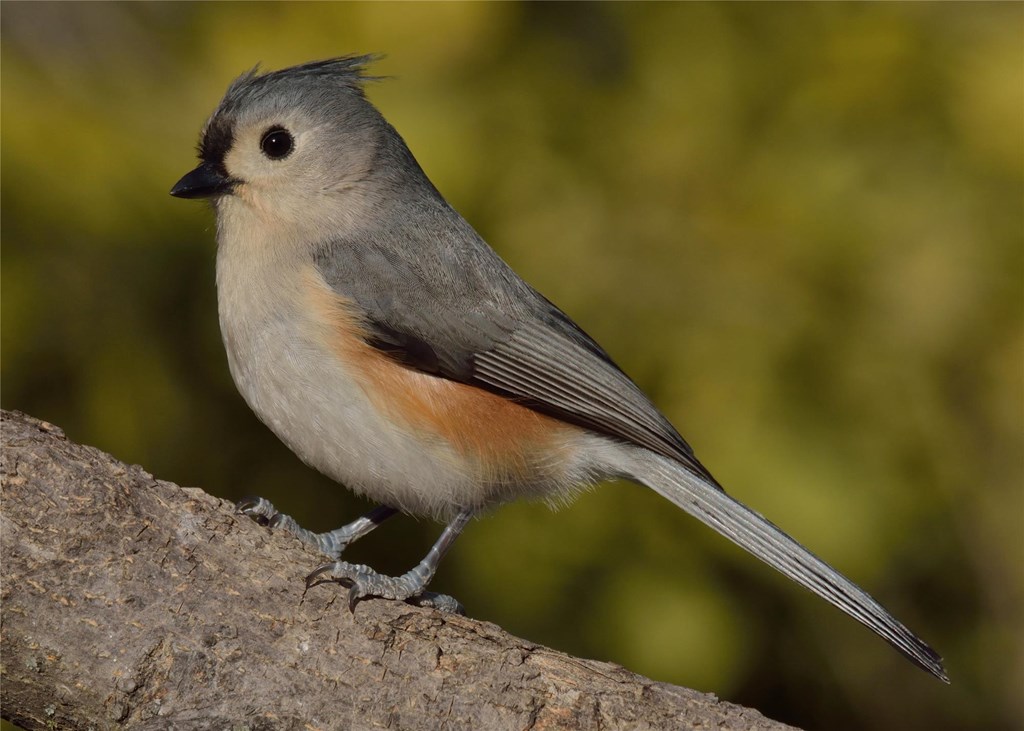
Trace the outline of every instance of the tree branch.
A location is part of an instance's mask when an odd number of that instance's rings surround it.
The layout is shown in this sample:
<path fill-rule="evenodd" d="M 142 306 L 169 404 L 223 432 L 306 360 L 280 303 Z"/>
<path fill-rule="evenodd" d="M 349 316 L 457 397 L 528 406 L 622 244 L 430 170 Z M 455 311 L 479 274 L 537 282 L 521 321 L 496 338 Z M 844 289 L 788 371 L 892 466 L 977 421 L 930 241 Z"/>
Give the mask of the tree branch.
<path fill-rule="evenodd" d="M 0 701 L 3 717 L 30 729 L 316 729 L 385 727 L 391 729 L 655 729 L 706 728 L 763 730 L 789 728 L 706 694 L 649 680 L 615 665 L 577 658 L 513 637 L 491 624 L 384 600 L 363 601 L 350 615 L 343 592 L 328 586 L 303 594 L 303 577 L 322 557 L 286 534 L 272 532 L 234 514 L 231 505 L 201 491 L 159 480 L 100 451 L 68 441 L 57 427 L 16 412 L 3 411 L 0 468 L 0 550 L 2 554 L 2 630 L 0 634 Z"/>

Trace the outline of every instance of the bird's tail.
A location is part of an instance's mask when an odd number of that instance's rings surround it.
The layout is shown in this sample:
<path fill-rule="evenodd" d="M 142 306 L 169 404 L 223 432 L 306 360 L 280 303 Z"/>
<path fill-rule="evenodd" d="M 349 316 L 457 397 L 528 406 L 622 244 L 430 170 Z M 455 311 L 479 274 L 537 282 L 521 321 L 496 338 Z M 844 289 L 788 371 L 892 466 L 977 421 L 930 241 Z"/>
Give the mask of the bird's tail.
<path fill-rule="evenodd" d="M 731 497 L 719 488 L 667 458 L 639 448 L 629 454 L 627 468 L 622 476 L 642 483 L 793 580 L 829 602 L 874 631 L 909 659 L 944 682 L 949 682 L 940 657 L 931 647 L 915 635 L 863 590 L 813 554 L 764 517 Z"/>

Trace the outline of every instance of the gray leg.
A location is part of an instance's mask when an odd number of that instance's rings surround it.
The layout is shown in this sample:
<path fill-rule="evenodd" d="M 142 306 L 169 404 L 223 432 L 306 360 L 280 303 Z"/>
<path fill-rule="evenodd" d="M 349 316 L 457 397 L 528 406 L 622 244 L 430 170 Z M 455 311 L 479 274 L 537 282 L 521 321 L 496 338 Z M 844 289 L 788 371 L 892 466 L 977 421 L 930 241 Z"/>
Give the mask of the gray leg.
<path fill-rule="evenodd" d="M 463 510 L 451 521 L 423 560 L 408 572 L 398 577 L 383 576 L 367 566 L 347 563 L 339 560 L 319 567 L 307 577 L 307 586 L 313 585 L 320 577 L 329 574 L 332 579 L 350 587 L 349 596 L 349 606 L 352 611 L 360 599 L 370 596 L 401 600 L 410 600 L 414 603 L 431 606 L 446 611 L 462 613 L 461 603 L 445 595 L 434 595 L 424 590 L 436 571 L 442 558 L 463 529 L 472 515 L 471 511 Z"/>
<path fill-rule="evenodd" d="M 397 510 L 388 506 L 378 506 L 355 521 L 335 530 L 318 534 L 301 527 L 292 517 L 278 512 L 271 502 L 261 497 L 247 497 L 236 503 L 236 510 L 271 528 L 287 530 L 301 540 L 337 560 L 348 545 L 363 537 L 389 518 L 396 514 Z"/>

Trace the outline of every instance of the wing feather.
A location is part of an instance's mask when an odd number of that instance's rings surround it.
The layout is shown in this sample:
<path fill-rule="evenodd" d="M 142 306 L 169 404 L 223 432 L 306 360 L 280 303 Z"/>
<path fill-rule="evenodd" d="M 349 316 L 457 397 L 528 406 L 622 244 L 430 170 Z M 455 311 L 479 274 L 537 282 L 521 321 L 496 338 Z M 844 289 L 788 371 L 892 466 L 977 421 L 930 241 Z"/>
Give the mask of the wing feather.
<path fill-rule="evenodd" d="M 509 340 L 473 357 L 472 383 L 525 399 L 527 404 L 544 412 L 613 437 L 640 445 L 680 462 L 715 485 L 714 479 L 695 457 L 691 448 L 635 384 L 607 357 L 602 357 L 575 341 L 580 337 L 588 337 L 567 319 L 561 321 L 576 329 L 572 337 L 559 332 L 559 326 L 552 326 L 551 321 L 536 320 L 526 323 L 512 334 Z"/>
<path fill-rule="evenodd" d="M 358 302 L 364 314 L 369 343 L 407 367 L 500 394 L 538 411 L 616 439 L 640 445 L 676 461 L 717 487 L 717 482 L 695 457 L 690 446 L 608 354 L 564 313 L 519 278 L 461 219 L 445 218 L 445 225 L 465 225 L 465 230 L 452 230 L 447 247 L 423 244 L 422 255 L 414 260 L 396 256 L 388 238 L 328 243 L 317 254 L 317 265 L 326 282 L 338 293 Z M 432 228 L 426 224 L 406 230 L 413 238 Z M 380 282 L 389 282 L 386 292 L 380 292 Z"/>

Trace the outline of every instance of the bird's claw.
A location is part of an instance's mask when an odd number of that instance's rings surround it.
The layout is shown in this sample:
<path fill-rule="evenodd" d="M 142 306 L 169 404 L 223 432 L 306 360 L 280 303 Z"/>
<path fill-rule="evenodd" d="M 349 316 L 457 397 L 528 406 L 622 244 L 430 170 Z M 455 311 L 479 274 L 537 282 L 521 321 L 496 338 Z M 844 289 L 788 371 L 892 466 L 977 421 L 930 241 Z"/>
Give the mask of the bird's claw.
<path fill-rule="evenodd" d="M 465 607 L 456 599 L 450 595 L 427 591 L 424 591 L 414 596 L 410 597 L 405 600 L 407 603 L 420 607 L 431 608 L 446 613 L 465 616 Z"/>
<path fill-rule="evenodd" d="M 248 516 L 261 525 L 268 525 L 279 513 L 270 501 L 258 496 L 247 496 L 239 500 L 235 505 L 235 509 L 237 513 Z"/>
<path fill-rule="evenodd" d="M 285 530 L 291 533 L 301 540 L 312 545 L 317 545 L 316 536 L 301 528 L 290 516 L 279 512 L 271 502 L 262 497 L 250 496 L 242 499 L 236 503 L 236 512 L 250 517 L 259 525 L 273 529 Z"/>
<path fill-rule="evenodd" d="M 368 566 L 340 561 L 323 564 L 306 577 L 307 589 L 324 578 L 349 587 L 348 600 L 350 612 L 354 612 L 356 604 L 364 598 L 375 597 L 404 601 L 417 606 L 432 608 L 445 612 L 463 615 L 465 611 L 463 605 L 456 599 L 448 595 L 425 591 L 409 574 L 398 577 L 387 576 L 378 573 Z"/>
<path fill-rule="evenodd" d="M 413 605 L 461 615 L 465 613 L 464 607 L 453 597 L 424 590 L 425 580 L 420 572 L 415 570 L 397 578 L 379 574 L 369 566 L 336 560 L 322 565 L 308 575 L 305 582 L 307 589 L 322 581 L 334 581 L 349 587 L 348 600 L 350 611 L 354 611 L 356 604 L 366 597 L 377 597 L 405 601 Z M 271 502 L 261 497 L 245 497 L 236 504 L 236 512 L 248 516 L 265 527 L 287 530 L 306 543 L 318 548 L 328 555 L 339 556 L 351 540 L 361 535 L 357 531 L 338 537 L 339 531 L 318 535 L 301 528 L 290 516 L 278 512 Z M 370 520 L 377 524 L 395 511 L 391 510 L 386 514 L 371 518 L 365 517 L 351 526 L 355 526 Z M 366 532 L 365 526 L 360 525 L 359 530 Z"/>

